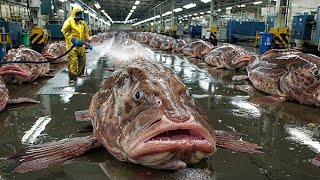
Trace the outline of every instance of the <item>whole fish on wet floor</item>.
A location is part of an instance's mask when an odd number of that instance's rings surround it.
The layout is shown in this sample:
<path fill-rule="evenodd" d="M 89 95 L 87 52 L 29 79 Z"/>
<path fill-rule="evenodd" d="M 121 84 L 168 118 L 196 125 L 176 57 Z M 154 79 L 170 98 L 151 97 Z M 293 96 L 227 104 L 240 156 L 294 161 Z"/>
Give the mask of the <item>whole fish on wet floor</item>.
<path fill-rule="evenodd" d="M 271 105 L 275 103 L 283 102 L 289 100 L 294 100 L 306 105 L 320 106 L 320 58 L 317 56 L 303 53 L 297 50 L 291 49 L 284 50 L 271 50 L 260 56 L 247 66 L 247 70 L 249 79 L 255 88 L 260 91 L 268 94 L 271 96 L 264 97 L 253 100 L 255 104 L 266 105 Z"/>
<path fill-rule="evenodd" d="M 43 62 L 48 61 L 41 54 L 29 48 L 24 46 L 20 46 L 19 48 L 9 50 L 5 57 L 3 58 L 3 62 L 9 61 L 10 62 L 14 62 L 9 64 L 4 64 L 0 66 L 0 75 L 6 83 L 16 83 L 31 82 L 40 77 L 51 77 L 54 75 L 49 74 L 50 70 L 50 64 L 48 63 L 42 63 L 38 64 L 34 63 L 13 63 L 16 61 L 24 61 L 39 62 Z"/>
<path fill-rule="evenodd" d="M 21 164 L 13 171 L 20 173 L 44 168 L 61 163 L 80 155 L 91 149 L 103 145 L 117 160 L 126 161 L 157 169 L 179 169 L 186 168 L 188 164 L 195 164 L 209 154 L 213 154 L 218 146 L 240 152 L 255 153 L 262 153 L 262 147 L 255 144 L 240 140 L 242 134 L 236 132 L 214 131 L 211 122 L 202 108 L 192 96 L 188 88 L 181 81 L 173 70 L 160 64 L 142 58 L 124 64 L 103 81 L 99 90 L 93 97 L 88 111 L 77 113 L 77 120 L 90 120 L 93 127 L 93 133 L 89 136 L 64 139 L 60 141 L 27 147 L 10 158 L 18 160 Z"/>
<path fill-rule="evenodd" d="M 239 46 L 230 44 L 222 44 L 224 45 L 215 48 L 211 50 L 211 51 L 205 58 L 205 62 L 209 65 L 217 67 L 215 68 L 237 69 L 244 70 L 249 63 L 254 59 L 252 55 L 249 55 L 247 51 L 243 48 Z"/>

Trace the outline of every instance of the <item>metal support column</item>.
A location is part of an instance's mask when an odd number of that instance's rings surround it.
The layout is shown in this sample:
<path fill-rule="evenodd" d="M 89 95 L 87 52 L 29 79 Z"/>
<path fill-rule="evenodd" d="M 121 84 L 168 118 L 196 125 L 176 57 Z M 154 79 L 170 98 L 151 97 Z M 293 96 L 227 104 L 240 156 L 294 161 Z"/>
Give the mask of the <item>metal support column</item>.
<path fill-rule="evenodd" d="M 272 41 L 274 45 L 274 48 L 283 48 L 288 46 L 290 42 L 290 32 L 288 27 L 287 26 L 286 18 L 288 13 L 288 0 L 278 0 L 276 6 L 278 13 L 275 22 L 275 28 L 270 28 L 269 32 L 273 34 L 273 38 Z"/>
<path fill-rule="evenodd" d="M 164 33 L 165 28 L 164 23 L 164 19 L 162 15 L 163 14 L 162 7 L 162 3 L 160 6 L 160 33 Z"/>
<path fill-rule="evenodd" d="M 171 0 L 171 12 L 172 10 L 171 19 L 171 35 L 172 37 L 176 37 L 177 35 L 177 29 L 175 19 L 176 19 L 175 16 L 175 12 L 173 11 L 175 8 L 175 0 Z"/>
<path fill-rule="evenodd" d="M 212 0 L 210 6 L 210 21 L 209 25 L 211 33 L 210 34 L 209 42 L 211 42 L 215 47 L 217 44 L 217 34 L 218 30 L 217 25 L 217 11 L 218 1 L 216 0 Z"/>

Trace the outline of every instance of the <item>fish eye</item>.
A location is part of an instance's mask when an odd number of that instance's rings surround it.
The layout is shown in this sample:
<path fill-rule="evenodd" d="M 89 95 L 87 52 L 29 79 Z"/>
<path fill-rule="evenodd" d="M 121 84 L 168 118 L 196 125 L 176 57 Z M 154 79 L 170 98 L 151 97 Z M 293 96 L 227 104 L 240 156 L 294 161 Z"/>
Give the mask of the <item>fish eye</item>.
<path fill-rule="evenodd" d="M 137 91 L 136 89 L 133 95 L 133 99 L 136 101 L 138 101 L 142 100 L 143 96 L 144 98 L 144 94 L 142 90 L 141 89 L 137 89 Z"/>
<path fill-rule="evenodd" d="M 312 75 L 316 77 L 320 76 L 320 70 L 319 69 L 315 69 L 312 71 Z"/>

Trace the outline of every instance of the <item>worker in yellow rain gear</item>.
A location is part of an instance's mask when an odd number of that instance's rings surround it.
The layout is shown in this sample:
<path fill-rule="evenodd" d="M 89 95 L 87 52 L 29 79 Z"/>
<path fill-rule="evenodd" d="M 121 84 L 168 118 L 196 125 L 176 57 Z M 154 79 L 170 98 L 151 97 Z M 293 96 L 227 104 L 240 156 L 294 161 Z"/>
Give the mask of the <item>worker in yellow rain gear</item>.
<path fill-rule="evenodd" d="M 92 49 L 91 38 L 89 35 L 89 31 L 88 27 L 86 23 L 83 19 L 83 10 L 80 6 L 76 6 L 72 9 L 70 17 L 64 22 L 64 23 L 61 31 L 64 35 L 66 43 L 66 48 L 67 50 L 71 48 L 73 44 L 71 41 L 72 38 L 79 41 L 83 42 L 88 41 L 89 43 L 89 48 Z M 68 64 L 69 82 L 70 84 L 74 84 L 75 80 L 76 80 L 77 76 L 84 77 L 84 72 L 86 63 L 86 59 L 85 46 L 75 46 L 68 54 Z"/>

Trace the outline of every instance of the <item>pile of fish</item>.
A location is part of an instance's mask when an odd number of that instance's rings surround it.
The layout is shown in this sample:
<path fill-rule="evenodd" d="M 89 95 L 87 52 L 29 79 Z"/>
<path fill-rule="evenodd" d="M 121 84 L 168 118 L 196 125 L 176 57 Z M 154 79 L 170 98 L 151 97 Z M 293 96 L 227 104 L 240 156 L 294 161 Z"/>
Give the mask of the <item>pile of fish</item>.
<path fill-rule="evenodd" d="M 181 39 L 173 39 L 170 37 L 153 33 L 145 32 L 134 32 L 130 34 L 130 36 L 141 43 L 147 44 L 151 47 L 156 48 L 160 48 L 161 50 L 172 51 L 182 53 L 186 56 L 203 60 L 209 65 L 217 68 L 247 70 L 247 77 L 256 89 L 272 96 L 265 97 L 260 99 L 256 99 L 251 102 L 262 105 L 267 105 L 288 100 L 294 100 L 299 102 L 302 104 L 320 106 L 320 57 L 309 54 L 303 53 L 297 50 L 290 49 L 284 50 L 271 50 L 259 56 L 255 56 L 250 54 L 242 47 L 230 44 L 222 44 L 216 47 L 206 41 L 200 40 L 195 40 L 188 42 Z M 243 87 L 239 85 L 239 89 L 252 89 L 247 86 Z"/>
<path fill-rule="evenodd" d="M 257 90 L 267 94 L 268 96 L 257 98 L 249 102 L 259 105 L 273 105 L 273 104 L 290 100 L 298 102 L 302 104 L 320 107 L 320 57 L 313 55 L 304 53 L 294 49 L 276 50 L 271 50 L 259 56 L 249 54 L 246 50 L 238 46 L 230 44 L 222 44 L 216 47 L 207 42 L 200 40 L 195 40 L 187 42 L 181 39 L 172 40 L 165 36 L 152 33 L 138 33 L 136 32 L 131 34 L 131 37 L 142 43 L 147 44 L 151 47 L 181 53 L 187 56 L 203 60 L 209 65 L 216 68 L 246 70 L 247 76 L 235 77 L 235 79 L 249 79 L 252 85 L 238 85 L 237 88 L 251 93 Z M 319 166 L 319 155 L 311 161 L 315 165 Z"/>
<path fill-rule="evenodd" d="M 60 163 L 78 156 L 95 147 L 104 146 L 117 160 L 126 161 L 158 169 L 181 169 L 198 162 L 209 154 L 213 154 L 218 146 L 240 152 L 253 153 L 262 153 L 262 147 L 252 143 L 241 140 L 242 133 L 213 130 L 212 122 L 208 118 L 205 112 L 190 92 L 188 88 L 181 80 L 173 70 L 156 62 L 155 57 L 147 58 L 135 55 L 121 63 L 110 76 L 101 83 L 99 91 L 93 96 L 88 110 L 81 111 L 75 113 L 77 121 L 90 121 L 93 128 L 92 136 L 70 138 L 59 141 L 28 147 L 17 153 L 10 158 L 21 161 L 14 171 L 20 173 L 45 168 Z M 126 52 L 128 47 L 133 55 L 135 50 L 139 51 L 139 45 L 123 33 L 118 33 L 114 39 L 113 45 Z M 123 45 L 123 41 L 128 43 Z M 137 46 L 136 50 L 133 46 Z"/>

